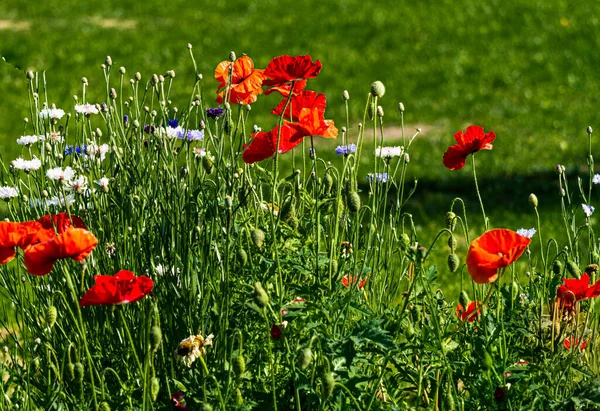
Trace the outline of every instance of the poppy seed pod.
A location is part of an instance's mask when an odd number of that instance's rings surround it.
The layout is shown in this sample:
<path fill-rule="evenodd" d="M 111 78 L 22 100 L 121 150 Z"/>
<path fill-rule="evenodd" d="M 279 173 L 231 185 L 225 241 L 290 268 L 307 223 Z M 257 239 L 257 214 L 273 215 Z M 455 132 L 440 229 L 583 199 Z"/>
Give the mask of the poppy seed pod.
<path fill-rule="evenodd" d="M 298 366 L 302 371 L 306 370 L 309 366 L 312 360 L 312 351 L 310 347 L 306 347 L 299 351 L 298 356 Z"/>
<path fill-rule="evenodd" d="M 45 323 L 49 329 L 52 329 L 56 322 L 57 318 L 57 310 L 55 306 L 49 306 L 46 311 L 45 314 Z"/>
<path fill-rule="evenodd" d="M 355 191 L 350 191 L 347 196 L 348 206 L 349 210 L 354 213 L 358 212 L 361 206 L 361 202 L 359 194 Z"/>
<path fill-rule="evenodd" d="M 370 120 L 373 120 L 375 117 L 376 108 L 374 102 L 370 102 L 367 109 L 367 113 Z"/>
<path fill-rule="evenodd" d="M 581 272 L 578 266 L 574 261 L 570 260 L 567 263 L 567 271 L 574 277 L 579 278 L 581 274 Z"/>
<path fill-rule="evenodd" d="M 538 201 L 537 196 L 533 193 L 531 193 L 528 198 L 528 201 L 531 206 L 535 208 L 539 207 L 538 206 Z"/>
<path fill-rule="evenodd" d="M 160 390 L 160 382 L 158 378 L 156 377 L 152 377 L 150 384 L 150 393 L 152 401 L 156 401 L 157 398 Z"/>
<path fill-rule="evenodd" d="M 332 373 L 328 371 L 324 371 L 321 375 L 321 382 L 323 385 L 323 399 L 326 400 L 330 397 L 333 392 L 335 385 L 335 381 Z"/>
<path fill-rule="evenodd" d="M 252 229 L 250 232 L 251 239 L 253 243 L 257 248 L 261 248 L 263 245 L 265 236 L 263 231 L 257 228 L 256 229 Z"/>
<path fill-rule="evenodd" d="M 248 258 L 248 256 L 246 252 L 243 248 L 238 248 L 236 255 L 237 260 L 241 267 L 243 267 L 247 264 Z"/>
<path fill-rule="evenodd" d="M 241 380 L 242 377 L 246 369 L 246 365 L 244 356 L 243 355 L 239 355 L 233 358 L 233 367 L 234 373 L 238 381 Z"/>
<path fill-rule="evenodd" d="M 552 271 L 555 275 L 559 275 L 562 272 L 563 266 L 560 260 L 555 260 L 552 265 Z"/>
<path fill-rule="evenodd" d="M 371 84 L 371 95 L 375 97 L 381 98 L 384 96 L 385 92 L 385 87 L 381 81 L 375 81 L 375 82 Z"/>
<path fill-rule="evenodd" d="M 262 308 L 266 307 L 269 303 L 269 299 L 267 294 L 262 285 L 259 281 L 254 284 L 254 288 L 255 300 L 258 306 Z"/>
<path fill-rule="evenodd" d="M 152 352 L 156 352 L 160 346 L 162 341 L 162 332 L 159 326 L 155 325 L 151 327 L 150 332 L 150 345 Z"/>
<path fill-rule="evenodd" d="M 457 222 L 456 214 L 452 211 L 448 211 L 446 214 L 445 219 L 445 226 L 448 230 L 453 231 L 455 230 Z"/>
<path fill-rule="evenodd" d="M 451 253 L 448 257 L 447 261 L 448 265 L 449 268 L 452 273 L 456 272 L 460 264 L 460 260 L 458 256 L 454 253 Z"/>

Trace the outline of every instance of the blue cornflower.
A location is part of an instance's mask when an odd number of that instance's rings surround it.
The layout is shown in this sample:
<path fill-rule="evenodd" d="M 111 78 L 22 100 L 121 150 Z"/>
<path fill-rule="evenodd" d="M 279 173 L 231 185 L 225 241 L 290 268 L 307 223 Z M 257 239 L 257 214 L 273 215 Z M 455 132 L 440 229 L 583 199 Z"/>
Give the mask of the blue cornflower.
<path fill-rule="evenodd" d="M 76 146 L 75 149 L 76 154 L 85 154 L 86 152 L 87 146 L 85 145 L 81 145 L 83 146 Z"/>
<path fill-rule="evenodd" d="M 176 128 L 178 125 L 178 120 L 176 119 L 171 119 L 173 120 L 168 120 L 168 123 L 169 127 L 174 128 Z"/>
<path fill-rule="evenodd" d="M 123 120 L 124 124 L 127 124 L 128 122 L 128 115 L 124 115 Z"/>
<path fill-rule="evenodd" d="M 223 110 L 221 107 L 217 107 L 215 108 L 208 108 L 206 109 L 206 113 L 207 117 L 211 118 L 215 120 L 219 117 L 223 115 Z"/>
<path fill-rule="evenodd" d="M 199 141 L 204 139 L 204 131 L 202 130 L 189 130 L 188 133 L 187 139 L 190 141 Z"/>
<path fill-rule="evenodd" d="M 388 177 L 388 173 L 369 173 L 367 176 L 367 182 L 374 182 L 372 181 L 380 182 L 384 183 L 388 181 L 389 175 Z"/>
<path fill-rule="evenodd" d="M 64 152 L 65 154 L 65 156 L 71 155 L 72 154 L 74 150 L 74 146 L 72 145 L 67 145 Z"/>
<path fill-rule="evenodd" d="M 336 154 L 339 155 L 346 155 L 357 152 L 356 151 L 356 146 L 355 144 L 351 144 L 347 146 L 338 146 L 335 150 Z"/>

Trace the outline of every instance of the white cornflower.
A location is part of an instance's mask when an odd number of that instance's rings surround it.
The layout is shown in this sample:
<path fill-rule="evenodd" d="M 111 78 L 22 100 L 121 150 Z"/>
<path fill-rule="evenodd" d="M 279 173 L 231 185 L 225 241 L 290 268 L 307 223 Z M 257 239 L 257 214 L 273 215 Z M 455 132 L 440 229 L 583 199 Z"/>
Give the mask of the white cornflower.
<path fill-rule="evenodd" d="M 38 136 L 34 135 L 29 135 L 27 136 L 22 136 L 16 140 L 17 144 L 26 146 L 30 146 L 35 143 L 36 143 L 40 140 Z"/>
<path fill-rule="evenodd" d="M 595 209 L 594 207 L 590 205 L 582 204 L 582 206 L 584 213 L 588 218 L 591 216 Z"/>
<path fill-rule="evenodd" d="M 193 150 L 194 154 L 196 158 L 201 158 L 206 156 L 207 154 L 207 152 L 205 148 L 198 147 L 194 147 Z M 210 154 L 209 152 L 208 154 Z"/>
<path fill-rule="evenodd" d="M 594 175 L 592 180 L 593 184 L 600 184 L 600 174 L 596 174 Z"/>
<path fill-rule="evenodd" d="M 75 111 L 80 114 L 84 114 L 84 115 L 88 116 L 92 114 L 98 114 L 99 112 L 95 105 L 89 104 L 79 104 L 75 105 Z"/>
<path fill-rule="evenodd" d="M 12 187 L 6 186 L 2 186 L 4 187 L 0 187 L 0 199 L 7 200 L 14 198 L 18 196 L 18 193 L 16 189 Z"/>
<path fill-rule="evenodd" d="M 181 341 L 177 349 L 174 354 L 179 361 L 183 362 L 186 366 L 190 367 L 197 358 L 206 354 L 206 347 L 212 345 L 213 334 L 211 334 L 205 338 L 201 335 L 193 335 Z"/>
<path fill-rule="evenodd" d="M 521 228 L 516 231 L 517 234 L 523 236 L 523 237 L 532 238 L 535 233 L 536 233 L 536 229 L 535 228 L 527 229 Z"/>
<path fill-rule="evenodd" d="M 377 147 L 376 150 L 376 157 L 387 158 L 398 157 L 402 156 L 404 152 L 404 148 L 401 146 L 397 146 L 393 147 Z"/>
<path fill-rule="evenodd" d="M 92 160 L 93 159 L 98 158 L 100 162 L 104 160 L 106 156 L 106 154 L 109 150 L 109 145 L 107 144 L 103 144 L 99 146 L 95 144 L 91 144 L 86 147 L 86 152 Z"/>
<path fill-rule="evenodd" d="M 12 161 L 12 165 L 15 169 L 22 170 L 28 172 L 32 170 L 36 170 L 40 168 L 41 166 L 41 161 L 35 157 L 31 160 L 25 160 L 21 157 L 17 159 Z"/>
<path fill-rule="evenodd" d="M 178 138 L 179 135 L 183 135 L 184 131 L 182 127 L 180 126 L 176 126 L 178 127 L 167 127 L 166 129 L 166 133 L 167 137 L 172 138 Z"/>
<path fill-rule="evenodd" d="M 77 193 L 82 193 L 86 190 L 87 186 L 87 178 L 84 176 L 79 176 L 78 178 L 70 181 L 68 181 L 66 189 L 71 190 Z"/>
<path fill-rule="evenodd" d="M 155 275 L 162 276 L 165 272 L 165 268 L 160 264 L 158 264 L 155 268 Z"/>
<path fill-rule="evenodd" d="M 61 119 L 64 115 L 65 114 L 64 110 L 56 108 L 45 108 L 40 111 L 39 117 L 43 119 L 49 118 L 52 119 Z"/>
<path fill-rule="evenodd" d="M 108 189 L 109 179 L 105 177 L 104 177 L 97 181 L 96 180 L 96 184 L 100 186 L 104 191 L 107 191 Z"/>
<path fill-rule="evenodd" d="M 64 207 L 68 204 L 69 206 L 74 204 L 75 200 L 75 196 L 73 194 L 69 194 L 65 197 L 66 196 L 57 197 L 59 196 L 54 196 L 47 200 L 46 202 L 47 206 L 57 206 Z"/>
<path fill-rule="evenodd" d="M 48 140 L 50 143 L 61 142 L 63 141 L 63 137 L 57 132 L 50 132 L 52 133 L 47 133 L 45 137 L 43 136 L 39 136 L 39 139 L 42 140 Z"/>
<path fill-rule="evenodd" d="M 50 180 L 71 181 L 75 177 L 75 173 L 71 167 L 67 167 L 63 170 L 61 167 L 58 167 L 47 170 L 46 175 Z"/>

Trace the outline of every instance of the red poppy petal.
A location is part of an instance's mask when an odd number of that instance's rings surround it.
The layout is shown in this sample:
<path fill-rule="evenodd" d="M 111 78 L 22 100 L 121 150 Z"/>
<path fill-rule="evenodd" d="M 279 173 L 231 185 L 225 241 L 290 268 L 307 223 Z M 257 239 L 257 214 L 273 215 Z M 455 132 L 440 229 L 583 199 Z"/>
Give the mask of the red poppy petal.
<path fill-rule="evenodd" d="M 13 247 L 0 247 L 0 265 L 5 264 L 12 260 L 15 256 L 16 255 L 15 248 Z"/>
<path fill-rule="evenodd" d="M 460 170 L 464 167 L 466 163 L 467 153 L 465 153 L 460 145 L 457 144 L 450 147 L 446 151 L 443 156 L 443 163 L 445 167 L 451 170 Z"/>
<path fill-rule="evenodd" d="M 244 162 L 250 164 L 261 161 L 271 157 L 275 154 L 276 149 L 270 132 L 260 132 L 252 135 L 253 138 L 250 143 L 245 149 L 242 156 Z"/>

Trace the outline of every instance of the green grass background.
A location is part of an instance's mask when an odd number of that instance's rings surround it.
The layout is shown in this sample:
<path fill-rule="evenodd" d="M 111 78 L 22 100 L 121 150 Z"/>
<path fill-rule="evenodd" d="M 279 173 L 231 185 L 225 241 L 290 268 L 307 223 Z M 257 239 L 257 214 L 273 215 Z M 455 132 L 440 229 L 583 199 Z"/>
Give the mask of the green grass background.
<path fill-rule="evenodd" d="M 460 196 L 466 200 L 474 234 L 481 234 L 482 225 L 469 166 L 457 173 L 444 168 L 440 158 L 452 141 L 453 132 L 475 123 L 494 130 L 498 136 L 493 151 L 478 154 L 478 173 L 484 199 L 492 225 L 514 228 L 534 226 L 535 217 L 526 200 L 530 192 L 537 192 L 544 226 L 561 241 L 557 187 L 554 168 L 557 163 L 565 164 L 571 177 L 584 173 L 587 150 L 586 126 L 598 124 L 600 77 L 599 41 L 600 2 L 504 0 L 482 1 L 328 1 L 316 0 L 208 1 L 59 1 L 29 2 L 5 0 L 0 3 L 0 53 L 11 65 L 0 63 L 0 149 L 6 161 L 20 153 L 14 141 L 24 132 L 22 118 L 28 115 L 25 74 L 14 67 L 46 72 L 51 102 L 64 109 L 72 109 L 72 95 L 80 92 L 80 78 L 86 76 L 90 82 L 89 100 L 100 99 L 104 92 L 99 66 L 109 54 L 117 67 L 126 66 L 129 76 L 139 70 L 146 79 L 153 73 L 162 74 L 173 68 L 177 73 L 172 100 L 185 105 L 194 74 L 185 44 L 191 43 L 204 80 L 206 94 L 217 85 L 212 80 L 213 68 L 233 50 L 250 55 L 258 67 L 264 67 L 272 57 L 283 54 L 310 54 L 324 63 L 321 75 L 308 83 L 311 89 L 323 91 L 329 100 L 327 115 L 341 125 L 345 119 L 341 91 L 350 91 L 352 124 L 359 122 L 371 81 L 382 80 L 388 89 L 382 101 L 386 125 L 399 125 L 398 101 L 406 105 L 406 122 L 424 129 L 413 145 L 409 178 L 419 178 L 419 187 L 410 208 L 425 238 L 431 238 L 443 223 L 443 216 L 453 197 Z M 276 121 L 266 113 L 279 99 L 272 94 L 253 105 L 254 121 L 267 130 Z"/>

